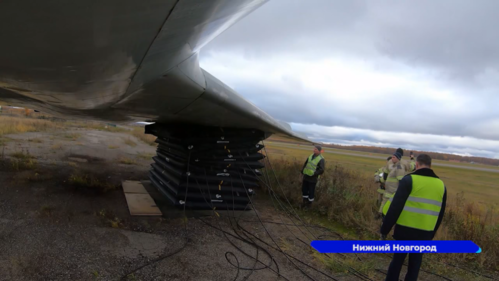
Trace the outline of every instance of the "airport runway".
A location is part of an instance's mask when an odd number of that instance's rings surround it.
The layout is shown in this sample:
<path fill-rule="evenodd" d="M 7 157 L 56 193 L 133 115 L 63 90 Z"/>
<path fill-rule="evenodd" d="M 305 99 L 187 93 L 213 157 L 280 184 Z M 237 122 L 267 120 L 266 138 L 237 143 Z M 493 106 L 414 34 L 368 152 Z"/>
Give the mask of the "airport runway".
<path fill-rule="evenodd" d="M 444 163 L 434 162 L 433 165 L 435 166 L 448 167 L 464 169 L 499 173 L 499 169 L 488 168 L 480 167 L 476 167 L 456 165 Z M 332 150 L 324 148 L 324 152 L 329 153 L 346 155 L 358 157 L 362 157 L 378 159 L 386 159 L 386 157 L 373 155 L 362 155 L 354 153 L 345 152 L 341 152 L 337 150 Z M 276 142 L 269 142 L 274 146 L 286 147 L 289 148 L 312 151 L 312 147 L 303 147 L 295 145 Z"/>

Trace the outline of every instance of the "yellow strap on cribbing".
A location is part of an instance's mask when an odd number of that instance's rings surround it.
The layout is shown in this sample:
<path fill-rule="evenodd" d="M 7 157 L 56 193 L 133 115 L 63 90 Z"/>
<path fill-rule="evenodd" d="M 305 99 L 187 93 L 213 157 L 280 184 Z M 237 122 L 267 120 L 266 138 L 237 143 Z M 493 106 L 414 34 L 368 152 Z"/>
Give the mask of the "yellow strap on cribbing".
<path fill-rule="evenodd" d="M 219 212 L 214 211 L 216 210 L 216 207 L 213 207 L 213 210 L 215 214 L 219 217 L 221 216 L 217 213 Z"/>

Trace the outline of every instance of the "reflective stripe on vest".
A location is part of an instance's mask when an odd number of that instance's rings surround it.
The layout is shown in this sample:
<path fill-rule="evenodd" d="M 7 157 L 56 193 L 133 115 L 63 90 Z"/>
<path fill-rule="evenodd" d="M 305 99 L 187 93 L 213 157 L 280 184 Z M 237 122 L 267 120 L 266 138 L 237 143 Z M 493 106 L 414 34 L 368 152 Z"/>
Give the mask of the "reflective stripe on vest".
<path fill-rule="evenodd" d="M 312 159 L 313 154 L 311 155 L 310 155 L 308 159 L 307 164 L 303 171 L 304 174 L 309 176 L 313 176 L 316 170 L 317 166 L 321 159 L 323 159 L 322 155 L 319 155 Z"/>
<path fill-rule="evenodd" d="M 445 189 L 444 184 L 441 180 L 437 178 L 415 175 L 411 175 L 412 181 L 412 191 L 405 204 L 404 208 L 399 217 L 396 223 L 404 226 L 427 231 L 433 231 L 436 225 L 441 208 L 441 206 Z M 394 195 L 393 193 L 383 207 L 383 214 L 386 215 L 388 211 Z"/>

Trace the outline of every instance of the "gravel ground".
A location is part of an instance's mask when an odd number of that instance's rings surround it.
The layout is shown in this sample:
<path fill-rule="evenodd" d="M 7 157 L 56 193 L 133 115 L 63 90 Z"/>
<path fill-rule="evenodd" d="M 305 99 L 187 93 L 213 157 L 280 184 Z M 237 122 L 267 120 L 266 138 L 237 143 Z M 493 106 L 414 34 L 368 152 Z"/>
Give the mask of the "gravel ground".
<path fill-rule="evenodd" d="M 124 279 L 131 280 L 246 280 L 278 280 L 278 275 L 245 255 L 242 251 L 268 265 L 272 260 L 262 250 L 229 236 L 216 229 L 220 227 L 229 233 L 234 233 L 227 221 L 232 212 L 219 212 L 220 217 L 210 212 L 186 212 L 188 219 L 185 225 L 183 210 L 174 210 L 152 191 L 153 196 L 163 212 L 164 217 L 131 217 L 120 184 L 124 180 L 146 180 L 150 161 L 141 155 L 154 153 L 155 149 L 126 134 L 81 129 L 54 133 L 27 133 L 7 136 L 0 167 L 0 280 L 117 280 L 138 268 L 144 267 Z M 274 257 L 281 275 L 290 280 L 309 280 L 283 255 L 264 246 Z M 105 191 L 92 187 L 76 186 L 68 180 L 74 176 L 89 176 L 117 188 Z M 28 153 L 38 162 L 35 166 L 27 168 L 13 168 L 10 155 L 21 152 Z M 260 223 L 240 223 L 260 239 L 273 243 Z M 282 244 L 282 235 L 289 234 L 285 228 L 267 225 L 277 244 Z M 293 254 L 299 258 L 311 263 L 310 250 L 305 247 Z M 248 221 L 258 220 L 253 211 L 235 213 Z M 119 164 L 119 159 L 124 156 L 132 159 L 136 162 L 132 165 Z M 262 218 L 273 219 L 268 213 L 268 206 L 264 205 L 265 211 L 260 211 Z M 154 261 L 179 249 L 183 250 L 170 257 Z M 125 139 L 131 139 L 137 146 L 126 145 Z M 315 274 L 315 280 L 328 280 L 315 273 L 308 274 Z M 237 263 L 240 267 L 254 270 L 237 270 Z M 277 272 L 277 266 L 272 263 L 271 268 Z"/>
<path fill-rule="evenodd" d="M 308 245 L 313 237 L 328 233 L 318 228 L 312 229 L 297 228 L 262 195 L 257 195 L 254 208 L 258 211 L 234 212 L 186 212 L 187 222 L 182 210 L 173 209 L 153 190 L 148 189 L 163 213 L 163 217 L 139 217 L 130 215 L 120 183 L 124 180 L 146 180 L 150 161 L 137 155 L 154 152 L 154 148 L 132 138 L 136 146 L 127 146 L 123 142 L 127 135 L 116 133 L 79 130 L 77 144 L 63 134 L 35 133 L 8 136 L 10 140 L 6 145 L 6 156 L 0 162 L 0 280 L 121 280 L 184 280 L 333 280 L 324 274 L 339 280 L 368 280 L 353 276 L 350 272 L 337 270 L 333 273 L 313 257 L 314 250 Z M 21 150 L 28 150 L 37 161 L 34 167 L 15 169 L 7 155 Z M 94 187 L 76 186 L 68 180 L 75 175 L 90 176 L 115 188 L 104 191 Z M 236 226 L 232 227 L 228 220 L 233 216 L 241 218 L 240 225 L 254 236 L 246 235 Z M 135 159 L 135 165 L 116 164 L 122 155 Z M 256 238 L 263 240 L 274 248 L 278 247 L 302 262 L 290 258 L 260 242 Z M 259 218 L 264 221 L 284 222 L 291 225 L 283 225 L 264 223 L 265 227 L 259 222 Z M 254 240 L 261 248 L 234 238 L 238 235 L 245 240 Z M 371 280 L 384 280 L 384 275 L 380 273 L 370 277 Z M 385 269 L 390 261 L 383 259 L 381 267 Z M 424 274 L 424 280 L 441 280 Z M 38 138 L 42 143 L 28 140 Z M 225 234 L 216 228 L 220 228 L 230 234 Z M 258 257 L 259 263 L 255 263 L 254 257 Z M 324 273 L 306 267 L 314 267 Z M 177 254 L 169 256 L 180 249 Z"/>
<path fill-rule="evenodd" d="M 115 280 L 141 266 L 161 256 L 183 248 L 181 252 L 137 271 L 127 279 L 146 280 L 234 280 L 236 276 L 241 280 L 252 271 L 239 271 L 226 260 L 226 255 L 234 265 L 249 268 L 254 267 L 254 261 L 244 255 L 231 245 L 228 239 L 252 256 L 256 256 L 256 249 L 231 237 L 226 237 L 214 227 L 220 227 L 233 234 L 227 219 L 228 211 L 219 217 L 208 212 L 186 212 L 189 218 L 185 226 L 183 219 L 183 211 L 170 209 L 170 217 L 133 217 L 129 215 L 123 192 L 119 189 L 102 194 L 71 186 L 65 182 L 72 172 L 72 168 L 54 165 L 46 166 L 41 165 L 29 173 L 52 174 L 50 180 L 36 181 L 22 181 L 19 176 L 26 173 L 9 171 L 8 163 L 4 163 L 0 178 L 1 185 L 0 190 L 0 280 Z M 279 266 L 281 274 L 290 280 L 307 280 L 284 256 L 271 250 Z M 242 222 L 243 226 L 268 243 L 272 243 L 261 224 Z M 267 269 L 254 271 L 248 280 L 276 280 L 278 275 Z M 269 228 L 276 241 L 281 242 L 283 230 Z M 252 210 L 242 213 L 243 220 L 253 221 L 257 219 Z M 266 264 L 271 259 L 260 250 L 259 259 Z M 312 259 L 306 250 L 300 257 L 305 260 Z M 317 275 L 316 280 L 327 280 Z M 273 219 L 264 214 L 263 219 Z M 119 223 L 113 228 L 112 221 Z M 257 268 L 263 267 L 258 263 Z"/>

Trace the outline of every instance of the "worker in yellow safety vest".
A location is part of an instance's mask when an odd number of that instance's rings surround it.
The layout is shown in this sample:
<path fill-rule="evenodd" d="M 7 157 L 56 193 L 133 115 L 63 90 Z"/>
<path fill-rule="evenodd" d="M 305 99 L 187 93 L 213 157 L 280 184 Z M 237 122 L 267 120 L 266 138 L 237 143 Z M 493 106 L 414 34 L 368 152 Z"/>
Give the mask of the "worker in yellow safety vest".
<path fill-rule="evenodd" d="M 323 156 L 321 155 L 322 147 L 318 145 L 314 146 L 313 154 L 310 155 L 305 162 L 301 172 L 303 176 L 302 185 L 302 197 L 303 201 L 302 203 L 302 207 L 310 206 L 315 198 L 315 188 L 318 180 L 320 176 L 324 173 L 325 167 L 325 161 Z"/>
<path fill-rule="evenodd" d="M 432 240 L 434 237 L 442 221 L 445 210 L 447 194 L 444 183 L 438 177 L 431 168 L 431 157 L 425 154 L 422 154 L 417 157 L 416 164 L 416 171 L 404 177 L 400 182 L 397 190 L 395 194 L 391 196 L 383 208 L 384 219 L 380 231 L 381 239 L 385 239 L 393 226 L 395 225 L 393 238 L 397 240 Z M 399 275 L 407 253 L 395 253 L 388 270 L 386 280 L 399 280 Z M 422 253 L 409 253 L 409 265 L 405 280 L 417 280 L 422 260 Z"/>

